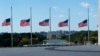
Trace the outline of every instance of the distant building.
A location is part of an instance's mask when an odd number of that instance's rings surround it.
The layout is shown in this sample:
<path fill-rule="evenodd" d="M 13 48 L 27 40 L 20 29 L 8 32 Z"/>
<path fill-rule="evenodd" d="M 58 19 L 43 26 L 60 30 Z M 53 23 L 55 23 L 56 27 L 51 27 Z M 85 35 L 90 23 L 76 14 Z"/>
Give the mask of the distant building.
<path fill-rule="evenodd" d="M 62 35 L 62 33 L 61 32 L 53 31 L 52 32 L 48 32 L 47 37 L 47 39 L 60 39 Z"/>
<path fill-rule="evenodd" d="M 61 31 L 57 31 L 45 32 L 40 32 L 40 34 L 44 35 L 42 36 L 47 36 L 47 39 L 62 39 L 60 38 L 64 35 L 69 35 L 69 32 L 68 31 L 64 31 L 60 30 Z M 73 34 L 77 32 L 75 31 L 71 31 L 70 35 L 71 34 Z"/>

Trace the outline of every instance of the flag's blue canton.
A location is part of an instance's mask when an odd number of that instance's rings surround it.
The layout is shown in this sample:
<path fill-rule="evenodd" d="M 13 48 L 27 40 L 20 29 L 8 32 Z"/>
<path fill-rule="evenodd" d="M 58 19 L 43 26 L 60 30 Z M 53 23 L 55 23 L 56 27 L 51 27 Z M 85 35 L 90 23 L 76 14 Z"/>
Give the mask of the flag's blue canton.
<path fill-rule="evenodd" d="M 87 23 L 87 20 L 84 20 L 83 23 Z"/>
<path fill-rule="evenodd" d="M 27 19 L 26 22 L 30 22 L 30 19 Z"/>
<path fill-rule="evenodd" d="M 43 21 L 48 22 L 49 22 L 49 19 L 47 19 Z"/>
<path fill-rule="evenodd" d="M 68 23 L 68 20 L 65 20 L 64 23 Z"/>
<path fill-rule="evenodd" d="M 7 21 L 5 22 L 10 22 L 10 18 L 9 18 L 5 20 Z"/>

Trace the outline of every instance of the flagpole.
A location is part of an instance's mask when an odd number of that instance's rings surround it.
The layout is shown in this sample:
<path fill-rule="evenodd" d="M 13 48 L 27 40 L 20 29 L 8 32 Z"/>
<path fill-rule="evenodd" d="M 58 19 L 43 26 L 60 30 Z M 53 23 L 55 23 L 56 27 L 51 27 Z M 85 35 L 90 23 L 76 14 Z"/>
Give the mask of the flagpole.
<path fill-rule="evenodd" d="M 50 26 L 49 24 L 50 32 L 51 34 L 51 8 L 49 8 L 49 14 L 50 24 L 49 22 Z"/>
<path fill-rule="evenodd" d="M 69 7 L 68 11 L 69 23 L 69 44 L 70 42 L 70 9 Z"/>
<path fill-rule="evenodd" d="M 90 38 L 89 34 L 90 36 L 89 29 L 89 6 L 88 9 L 88 43 L 89 41 L 89 36 Z"/>
<path fill-rule="evenodd" d="M 11 46 L 12 48 L 13 46 L 13 18 L 12 17 L 13 17 L 12 13 L 12 9 L 13 9 L 11 5 Z"/>
<path fill-rule="evenodd" d="M 50 34 L 49 32 L 50 36 L 51 36 L 51 8 L 49 8 L 49 20 L 50 20 L 49 24 Z M 51 37 L 50 37 L 50 38 L 51 38 Z"/>
<path fill-rule="evenodd" d="M 30 24 L 31 36 L 30 41 L 31 39 L 31 46 L 32 44 L 32 7 L 30 7 Z"/>
<path fill-rule="evenodd" d="M 98 2 L 98 11 L 99 9 L 98 13 L 99 17 L 98 15 L 98 45 L 100 45 L 100 0 Z"/>

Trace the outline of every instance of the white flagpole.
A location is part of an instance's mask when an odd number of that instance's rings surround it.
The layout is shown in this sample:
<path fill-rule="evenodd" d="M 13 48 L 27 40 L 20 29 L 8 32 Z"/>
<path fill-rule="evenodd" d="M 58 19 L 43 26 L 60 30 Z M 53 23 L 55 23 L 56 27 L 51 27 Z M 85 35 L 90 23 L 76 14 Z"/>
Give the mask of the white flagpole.
<path fill-rule="evenodd" d="M 68 11 L 69 23 L 69 44 L 70 42 L 70 9 L 69 7 Z"/>
<path fill-rule="evenodd" d="M 51 34 L 51 8 L 49 8 L 49 17 L 50 21 L 49 23 L 50 25 L 49 24 L 50 32 Z"/>
<path fill-rule="evenodd" d="M 49 25 L 50 33 L 49 31 L 50 37 L 51 35 L 51 8 L 49 8 Z M 49 38 L 51 39 L 52 37 Z"/>
<path fill-rule="evenodd" d="M 31 42 L 33 42 L 32 39 L 32 8 L 31 4 L 32 6 L 31 2 L 33 1 L 30 0 L 30 45 L 34 44 Z"/>
<path fill-rule="evenodd" d="M 13 18 L 12 9 L 13 9 L 11 5 L 11 47 L 13 47 Z"/>
<path fill-rule="evenodd" d="M 89 36 L 90 38 L 89 34 L 90 36 L 89 29 L 89 6 L 88 9 L 88 43 L 89 41 Z"/>
<path fill-rule="evenodd" d="M 30 7 L 30 24 L 31 36 L 30 41 L 31 39 L 31 46 L 32 44 L 32 7 Z"/>
<path fill-rule="evenodd" d="M 98 0 L 98 16 L 99 14 L 98 19 L 98 45 L 100 45 L 100 0 Z"/>

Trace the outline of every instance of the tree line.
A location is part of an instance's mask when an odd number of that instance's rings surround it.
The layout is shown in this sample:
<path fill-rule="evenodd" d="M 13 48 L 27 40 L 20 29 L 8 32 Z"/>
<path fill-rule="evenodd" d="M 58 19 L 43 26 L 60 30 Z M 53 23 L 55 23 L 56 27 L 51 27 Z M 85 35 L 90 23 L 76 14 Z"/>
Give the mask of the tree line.
<path fill-rule="evenodd" d="M 13 43 L 15 47 L 18 46 L 26 45 L 30 44 L 30 33 L 13 33 Z M 86 31 L 76 31 L 76 32 L 71 34 L 71 42 L 85 43 L 84 42 L 84 41 L 88 41 L 88 37 L 86 36 L 88 36 L 88 32 Z M 1 33 L 0 36 L 0 47 L 10 47 L 11 45 L 11 33 Z M 47 40 L 47 36 L 45 36 L 40 33 L 36 32 L 37 33 L 33 33 L 32 36 L 33 36 L 32 39 L 33 42 L 31 43 L 36 44 L 42 44 L 44 40 Z M 98 31 L 88 31 L 90 32 L 90 36 L 89 41 L 93 44 L 97 42 L 98 38 Z M 68 41 L 68 35 L 62 35 L 61 39 Z"/>
<path fill-rule="evenodd" d="M 90 36 L 88 41 L 88 32 L 88 31 L 78 31 L 75 33 L 71 34 L 71 39 L 70 37 L 71 41 L 72 42 L 76 42 L 77 41 L 79 43 L 83 43 L 89 41 L 91 44 L 97 43 L 98 41 L 98 31 L 89 31 L 89 34 L 90 32 L 89 36 Z M 66 39 L 68 42 L 68 35 L 64 35 L 63 34 L 62 39 Z"/>
<path fill-rule="evenodd" d="M 16 48 L 16 46 L 20 46 L 28 44 L 30 44 L 30 33 L 13 33 L 13 44 Z M 1 33 L 0 36 L 0 47 L 10 47 L 11 45 L 11 33 Z M 42 43 L 45 38 L 46 40 L 46 36 L 44 36 L 39 33 L 34 33 L 32 34 L 33 38 L 32 36 L 33 44 L 38 44 Z"/>

